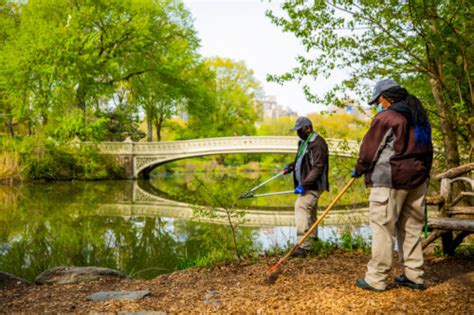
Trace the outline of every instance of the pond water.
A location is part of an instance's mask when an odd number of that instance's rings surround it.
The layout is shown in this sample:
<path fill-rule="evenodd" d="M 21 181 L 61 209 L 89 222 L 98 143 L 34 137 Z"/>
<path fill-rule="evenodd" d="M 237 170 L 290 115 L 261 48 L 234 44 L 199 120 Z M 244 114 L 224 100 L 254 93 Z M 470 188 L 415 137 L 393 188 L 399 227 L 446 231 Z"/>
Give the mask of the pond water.
<path fill-rule="evenodd" d="M 118 269 L 132 276 L 147 278 L 195 265 L 197 261 L 214 257 L 230 244 L 229 228 L 223 221 L 194 217 L 192 204 L 201 204 L 192 183 L 195 176 L 208 177 L 205 173 L 195 175 L 189 174 L 158 174 L 149 181 L 58 182 L 52 183 L 31 183 L 14 186 L 0 186 L 0 269 L 31 281 L 44 270 L 61 265 L 98 266 Z M 295 230 L 293 226 L 292 208 L 296 197 L 292 195 L 274 196 L 239 200 L 238 207 L 246 210 L 248 217 L 239 229 L 239 234 L 248 242 L 242 246 L 262 252 L 295 244 Z M 351 204 L 337 208 L 319 229 L 319 238 L 326 239 L 335 238 L 345 229 L 349 228 L 368 239 L 369 233 L 358 208 Z M 289 176 L 271 182 L 257 191 L 260 193 L 288 190 L 293 186 Z M 248 173 L 236 175 L 236 183 L 254 184 L 273 175 L 269 174 Z M 326 205 L 330 195 L 321 199 L 321 206 Z"/>

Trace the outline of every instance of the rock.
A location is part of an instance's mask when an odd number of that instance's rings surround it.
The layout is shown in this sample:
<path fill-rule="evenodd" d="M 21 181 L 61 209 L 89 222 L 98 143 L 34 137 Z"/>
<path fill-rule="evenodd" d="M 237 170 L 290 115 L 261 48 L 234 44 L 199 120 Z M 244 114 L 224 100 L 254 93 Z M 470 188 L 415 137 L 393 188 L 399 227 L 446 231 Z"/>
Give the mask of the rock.
<path fill-rule="evenodd" d="M 60 266 L 52 269 L 47 270 L 38 275 L 34 282 L 37 284 L 71 284 L 99 280 L 105 278 L 125 278 L 128 276 L 123 273 L 119 271 L 107 268 L 97 267 L 76 267 L 72 266 L 68 267 L 64 266 Z"/>
<path fill-rule="evenodd" d="M 141 299 L 146 296 L 151 294 L 151 292 L 147 290 L 142 290 L 144 291 L 106 291 L 98 292 L 88 296 L 87 299 L 93 301 L 118 300 L 136 300 Z"/>
<path fill-rule="evenodd" d="M 20 278 L 8 273 L 0 271 L 0 288 L 4 287 L 9 286 L 20 284 L 28 284 L 30 283 L 26 280 Z"/>
<path fill-rule="evenodd" d="M 205 296 L 204 295 L 203 303 L 206 304 L 212 305 L 216 305 L 220 304 L 220 301 L 218 300 L 211 300 L 214 296 L 216 292 L 215 290 L 208 290 Z"/>

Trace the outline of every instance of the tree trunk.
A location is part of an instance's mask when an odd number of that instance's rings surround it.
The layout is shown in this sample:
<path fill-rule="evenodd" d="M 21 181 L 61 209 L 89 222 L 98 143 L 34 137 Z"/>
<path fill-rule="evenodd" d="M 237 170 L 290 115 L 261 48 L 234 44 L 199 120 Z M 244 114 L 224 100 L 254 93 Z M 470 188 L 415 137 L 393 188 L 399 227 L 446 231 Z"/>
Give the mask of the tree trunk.
<path fill-rule="evenodd" d="M 10 116 L 9 115 L 7 124 L 9 135 L 13 137 L 14 136 L 15 136 L 14 126 L 13 122 L 13 118 Z"/>
<path fill-rule="evenodd" d="M 31 119 L 28 119 L 28 136 L 32 136 L 33 134 L 33 128 L 32 124 L 33 126 Z"/>
<path fill-rule="evenodd" d="M 76 95 L 77 100 L 77 104 L 78 108 L 82 111 L 82 116 L 83 114 L 82 120 L 85 127 L 87 124 L 87 110 L 85 98 L 85 93 L 81 85 L 79 85 Z"/>
<path fill-rule="evenodd" d="M 460 165 L 457 136 L 455 128 L 457 125 L 456 116 L 452 114 L 452 109 L 449 102 L 449 92 L 446 87 L 446 77 L 444 71 L 444 63 L 440 56 L 435 54 L 430 53 L 440 48 L 434 46 L 434 44 L 426 44 L 427 54 L 427 58 L 430 69 L 430 84 L 432 92 L 440 117 L 440 127 L 443 135 L 443 139 L 445 150 L 445 158 L 448 169 L 453 168 Z M 437 17 L 438 14 L 436 5 L 428 4 L 429 8 L 429 13 L 430 19 L 429 26 L 433 34 L 438 34 L 440 37 Z"/>
<path fill-rule="evenodd" d="M 445 150 L 445 159 L 447 163 L 447 168 L 453 168 L 459 166 L 460 162 L 458 148 L 458 144 L 457 137 L 454 126 L 456 125 L 456 121 L 452 114 L 450 109 L 444 97 L 442 92 L 443 90 L 441 84 L 438 79 L 431 78 L 430 82 L 431 88 L 434 99 L 438 109 L 438 112 L 441 118 L 440 121 L 440 127 L 443 135 L 443 139 Z"/>
<path fill-rule="evenodd" d="M 163 121 L 163 115 L 160 114 L 159 117 L 159 119 L 155 120 L 155 124 L 157 140 L 159 143 L 161 140 L 161 132 Z"/>
<path fill-rule="evenodd" d="M 152 142 L 153 140 L 153 120 L 150 112 L 148 112 L 147 114 L 146 112 L 147 120 L 147 142 Z"/>
<path fill-rule="evenodd" d="M 44 113 L 43 111 L 42 116 L 42 125 L 45 126 L 48 124 L 48 117 L 47 113 Z"/>

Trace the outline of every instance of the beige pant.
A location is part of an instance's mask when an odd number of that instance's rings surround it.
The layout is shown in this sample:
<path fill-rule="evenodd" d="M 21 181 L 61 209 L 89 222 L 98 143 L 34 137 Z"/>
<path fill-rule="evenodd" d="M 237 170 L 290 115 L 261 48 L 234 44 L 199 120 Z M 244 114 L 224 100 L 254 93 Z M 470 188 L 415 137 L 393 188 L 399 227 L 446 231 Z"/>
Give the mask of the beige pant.
<path fill-rule="evenodd" d="M 306 191 L 303 195 L 299 195 L 295 203 L 295 222 L 297 233 L 297 242 L 299 243 L 303 237 L 310 228 L 316 221 L 317 217 L 317 206 L 319 197 L 322 192 L 316 191 Z M 310 238 L 317 238 L 317 230 L 316 228 L 300 247 L 304 249 L 310 249 Z"/>
<path fill-rule="evenodd" d="M 366 282 L 373 287 L 379 289 L 385 289 L 388 274 L 392 267 L 393 253 L 393 241 L 396 237 L 400 260 L 404 268 L 404 272 L 407 278 L 412 281 L 419 284 L 423 284 L 423 256 L 420 237 L 424 222 L 424 205 L 427 188 L 427 182 L 418 187 L 410 190 L 405 190 L 382 187 L 372 187 L 369 199 L 370 203 L 370 225 L 373 233 L 372 246 L 372 257 L 368 264 L 368 270 L 365 276 Z"/>

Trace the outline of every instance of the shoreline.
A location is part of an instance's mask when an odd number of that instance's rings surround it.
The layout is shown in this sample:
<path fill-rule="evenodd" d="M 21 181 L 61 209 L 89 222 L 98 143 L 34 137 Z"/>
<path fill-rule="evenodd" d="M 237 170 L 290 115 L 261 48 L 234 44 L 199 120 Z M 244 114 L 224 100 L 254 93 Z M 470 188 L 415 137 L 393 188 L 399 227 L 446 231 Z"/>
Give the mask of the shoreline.
<path fill-rule="evenodd" d="M 160 311 L 165 313 L 214 312 L 222 313 L 233 312 L 248 313 L 263 312 L 296 313 L 315 312 L 328 313 L 343 312 L 360 313 L 375 310 L 382 312 L 408 312 L 421 308 L 424 312 L 472 313 L 474 305 L 470 297 L 474 294 L 474 266 L 470 257 L 437 257 L 426 254 L 425 275 L 427 291 L 414 291 L 407 288 L 397 287 L 391 284 L 386 292 L 376 293 L 355 288 L 354 283 L 356 277 L 363 275 L 369 256 L 354 252 L 337 251 L 326 257 L 313 256 L 303 259 L 289 259 L 280 269 L 281 273 L 275 284 L 269 285 L 264 282 L 267 268 L 277 260 L 279 256 L 261 257 L 253 263 L 223 264 L 208 268 L 193 268 L 159 276 L 151 280 L 126 279 L 112 280 L 101 279 L 93 282 L 63 285 L 18 285 L 0 290 L 0 312 L 10 313 L 15 312 L 115 312 Z M 150 295 L 138 300 L 112 300 L 97 302 L 88 300 L 89 295 L 102 291 L 136 291 L 147 290 Z M 395 263 L 390 279 L 401 272 L 400 265 Z"/>

